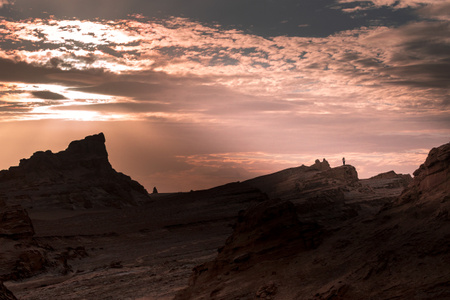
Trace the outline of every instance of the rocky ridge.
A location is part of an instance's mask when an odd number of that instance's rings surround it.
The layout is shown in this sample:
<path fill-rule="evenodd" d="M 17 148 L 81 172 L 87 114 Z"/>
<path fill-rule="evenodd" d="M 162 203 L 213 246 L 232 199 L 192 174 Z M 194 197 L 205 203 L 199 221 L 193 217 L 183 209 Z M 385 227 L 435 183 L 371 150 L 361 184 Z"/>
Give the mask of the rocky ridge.
<path fill-rule="evenodd" d="M 450 299 L 450 272 L 448 268 L 450 261 L 450 225 L 448 212 L 450 208 L 450 143 L 431 150 L 425 163 L 416 171 L 414 180 L 396 201 L 387 201 L 379 211 L 371 215 L 359 214 L 350 219 L 317 224 L 305 223 L 298 206 L 291 202 L 270 200 L 242 212 L 234 231 L 214 260 L 194 268 L 189 287 L 178 293 L 176 299 L 332 299 Z M 385 179 L 401 179 L 411 181 L 406 177 L 391 172 L 371 179 L 373 186 L 386 184 Z M 306 247 L 304 225 L 309 238 L 316 241 L 313 247 Z M 350 180 L 350 184 L 360 189 L 363 183 Z M 280 191 L 269 187 L 272 192 Z M 365 188 L 371 188 L 366 181 Z"/>
<path fill-rule="evenodd" d="M 303 165 L 299 167 L 287 169 L 271 174 L 255 178 L 243 183 L 259 189 L 267 194 L 269 198 L 290 201 L 295 205 L 299 217 L 305 221 L 318 222 L 322 224 L 330 224 L 364 214 L 369 215 L 375 212 L 398 196 L 401 192 L 413 179 L 408 175 L 397 174 L 393 171 L 386 175 L 380 175 L 368 179 L 360 180 L 356 170 L 352 165 L 345 165 L 332 168 L 324 158 L 323 161 L 316 160 L 314 164 L 308 167 Z"/>
<path fill-rule="evenodd" d="M 49 151 L 39 151 L 35 153 L 28 159 L 22 159 L 19 165 L 0 172 L 0 194 L 5 201 L 10 204 L 20 204 L 26 208 L 37 207 L 49 208 L 56 207 L 71 209 L 99 207 L 122 207 L 128 205 L 137 205 L 150 200 L 146 189 L 128 176 L 114 170 L 108 160 L 108 155 L 105 145 L 105 136 L 101 133 L 89 136 L 82 140 L 71 142 L 66 150 L 56 153 Z"/>

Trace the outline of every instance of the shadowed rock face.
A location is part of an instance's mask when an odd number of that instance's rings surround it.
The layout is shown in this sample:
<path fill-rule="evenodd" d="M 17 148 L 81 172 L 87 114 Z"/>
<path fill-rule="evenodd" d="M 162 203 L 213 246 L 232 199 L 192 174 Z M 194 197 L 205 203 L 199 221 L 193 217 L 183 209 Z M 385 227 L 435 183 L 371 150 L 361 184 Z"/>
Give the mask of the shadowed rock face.
<path fill-rule="evenodd" d="M 17 300 L 17 298 L 3 285 L 4 284 L 0 282 L 0 299 L 3 300 Z"/>
<path fill-rule="evenodd" d="M 293 204 L 285 201 L 268 200 L 241 213 L 234 231 L 219 252 L 215 260 L 195 268 L 188 288 L 178 293 L 176 299 L 320 299 L 450 299 L 450 220 L 449 216 L 450 206 L 450 143 L 432 150 L 425 163 L 416 171 L 414 180 L 399 198 L 374 215 L 356 217 L 319 226 L 310 222 L 305 224 L 300 216 L 299 221 Z M 382 175 L 369 180 L 373 187 L 384 185 L 386 180 L 399 178 L 395 173 Z M 339 166 L 337 178 L 351 179 L 354 175 Z M 306 246 L 308 238 L 314 240 L 313 246 Z M 323 214 L 327 211 L 319 208 Z"/>
<path fill-rule="evenodd" d="M 372 177 L 367 180 L 371 181 L 376 182 L 378 186 L 383 185 L 386 187 L 392 187 L 390 188 L 401 187 L 406 188 L 413 180 L 413 178 L 408 174 L 398 174 L 393 171 L 389 171 L 389 172 L 382 173 Z"/>
<path fill-rule="evenodd" d="M 48 263 L 45 257 L 45 250 L 39 247 L 33 239 L 34 231 L 31 221 L 25 209 L 18 205 L 9 206 L 0 200 L 0 280 L 15 279 L 28 277 L 43 271 Z"/>
<path fill-rule="evenodd" d="M 399 199 L 399 203 L 411 202 L 429 202 L 431 198 L 435 199 L 439 199 L 443 201 L 449 201 L 450 191 L 450 143 L 437 148 L 434 148 L 430 151 L 425 163 L 420 166 L 414 173 L 414 179 L 409 189 L 405 191 Z"/>
<path fill-rule="evenodd" d="M 26 238 L 30 237 L 34 235 L 34 230 L 30 219 L 26 211 L 20 205 L 8 206 L 4 203 L 0 203 L 0 236 L 6 237 L 14 239 Z"/>
<path fill-rule="evenodd" d="M 136 205 L 149 200 L 148 193 L 140 184 L 124 174 L 115 171 L 109 163 L 103 133 L 89 136 L 82 140 L 71 142 L 67 149 L 58 153 L 53 153 L 49 151 L 40 151 L 35 153 L 28 159 L 21 159 L 19 166 L 0 172 L 0 192 L 9 204 L 20 204 L 26 207 L 59 207 L 71 209 L 78 208 L 89 208 L 99 206 L 107 206 L 120 207 L 126 205 Z"/>
<path fill-rule="evenodd" d="M 320 245 L 324 233 L 321 227 L 315 223 L 303 223 L 299 221 L 293 204 L 289 201 L 269 200 L 262 203 L 254 205 L 247 210 L 240 212 L 233 234 L 227 239 L 224 247 L 220 248 L 217 258 L 213 261 L 194 268 L 194 272 L 190 279 L 191 287 L 178 294 L 175 299 L 209 299 L 198 295 L 197 286 L 204 290 L 213 290 L 213 299 L 246 299 L 252 295 L 248 293 L 248 289 L 257 290 L 260 284 L 258 271 L 256 266 L 267 261 L 281 261 L 288 256 L 314 249 Z M 230 285 L 216 290 L 216 286 L 221 286 L 225 282 L 230 282 L 243 272 L 255 275 L 254 280 L 248 280 L 246 288 L 242 290 L 242 285 Z M 276 286 L 266 288 L 276 292 Z"/>

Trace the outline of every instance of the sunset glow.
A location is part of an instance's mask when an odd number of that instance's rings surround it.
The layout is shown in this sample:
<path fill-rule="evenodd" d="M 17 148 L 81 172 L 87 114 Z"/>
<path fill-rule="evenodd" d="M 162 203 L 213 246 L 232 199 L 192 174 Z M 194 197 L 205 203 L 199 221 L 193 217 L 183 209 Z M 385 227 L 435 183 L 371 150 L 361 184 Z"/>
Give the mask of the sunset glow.
<path fill-rule="evenodd" d="M 234 1 L 224 4 L 230 11 L 244 10 L 248 19 L 242 19 L 240 14 L 219 15 L 220 8 L 200 0 L 205 7 L 203 14 L 176 0 L 164 4 L 157 2 L 110 0 L 108 8 L 93 12 L 88 6 L 51 1 L 0 1 L 0 124 L 36 121 L 49 132 L 46 122 L 89 122 L 72 130 L 81 138 L 94 130 L 105 131 L 107 139 L 122 139 L 128 142 L 111 141 L 116 147 L 148 149 L 149 156 L 142 150 L 139 159 L 147 162 L 139 166 L 126 166 L 124 157 L 110 155 L 128 173 L 148 187 L 156 185 L 172 190 L 199 188 L 243 179 L 301 164 L 312 164 L 315 158 L 325 158 L 338 165 L 341 156 L 349 157 L 363 178 L 384 171 L 412 172 L 426 156 L 426 149 L 448 142 L 450 135 L 450 80 L 449 75 L 450 23 L 444 12 L 450 12 L 450 4 L 448 0 L 433 1 L 429 0 L 377 1 L 329 0 L 319 3 L 312 1 L 286 1 L 285 6 L 265 3 L 273 15 L 268 17 L 255 6 Z M 114 121 L 133 132 L 139 123 L 141 136 L 114 131 Z M 17 163 L 21 157 L 2 155 L 1 167 L 6 168 Z M 15 134 L 18 146 L 28 137 L 3 129 L 0 138 Z M 146 134 L 149 129 L 161 130 L 161 137 Z M 55 139 L 64 138 L 64 133 L 55 130 Z M 198 179 L 198 183 L 185 181 L 186 176 Z M 122 153 L 122 149 L 109 149 L 110 153 Z M 53 146 L 43 144 L 37 150 Z M 167 152 L 166 144 L 174 148 Z M 311 10 L 303 12 L 303 5 Z"/>

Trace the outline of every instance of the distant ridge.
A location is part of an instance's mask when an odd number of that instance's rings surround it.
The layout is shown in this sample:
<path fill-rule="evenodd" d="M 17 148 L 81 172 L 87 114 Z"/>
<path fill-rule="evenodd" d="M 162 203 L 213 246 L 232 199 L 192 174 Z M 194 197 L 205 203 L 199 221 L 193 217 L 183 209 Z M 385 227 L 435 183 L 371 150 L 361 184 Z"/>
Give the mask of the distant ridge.
<path fill-rule="evenodd" d="M 39 151 L 33 154 L 30 158 L 21 160 L 19 166 L 12 167 L 7 170 L 0 171 L 0 196 L 9 204 L 20 204 L 27 208 L 34 207 L 60 207 L 69 209 L 84 208 L 90 208 L 99 206 L 114 207 L 120 207 L 128 205 L 137 205 L 150 199 L 144 187 L 126 175 L 115 171 L 108 160 L 108 155 L 105 144 L 105 137 L 103 133 L 88 136 L 81 140 L 71 142 L 66 150 L 56 153 L 49 151 Z"/>

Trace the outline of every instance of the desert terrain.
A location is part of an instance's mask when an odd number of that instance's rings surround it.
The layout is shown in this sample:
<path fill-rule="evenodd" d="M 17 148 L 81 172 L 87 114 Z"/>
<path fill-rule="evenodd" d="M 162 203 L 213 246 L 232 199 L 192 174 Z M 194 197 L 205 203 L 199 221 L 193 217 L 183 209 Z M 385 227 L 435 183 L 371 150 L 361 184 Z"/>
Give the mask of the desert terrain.
<path fill-rule="evenodd" d="M 122 173 L 117 173 L 109 163 L 103 133 L 70 143 L 66 150 L 59 153 L 38 152 L 15 167 L 0 172 L 0 263 L 1 299 L 143 299 L 450 299 L 450 221 L 450 144 L 432 150 L 426 162 L 415 172 L 414 177 L 389 171 L 368 179 L 359 180 L 356 168 L 350 165 L 331 167 L 325 159 L 242 182 L 236 182 L 207 190 L 168 194 L 148 193 L 141 185 Z"/>

